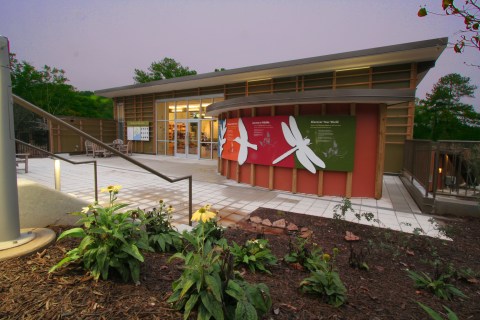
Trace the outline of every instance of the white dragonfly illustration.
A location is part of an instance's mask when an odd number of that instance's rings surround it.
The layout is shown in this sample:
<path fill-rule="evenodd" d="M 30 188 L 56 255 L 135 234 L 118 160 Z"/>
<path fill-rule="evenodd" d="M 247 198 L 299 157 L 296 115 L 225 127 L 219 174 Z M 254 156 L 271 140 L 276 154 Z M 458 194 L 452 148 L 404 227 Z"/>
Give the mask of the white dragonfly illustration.
<path fill-rule="evenodd" d="M 240 135 L 240 136 L 235 138 L 234 141 L 238 143 L 240 147 L 238 155 L 238 162 L 241 166 L 246 160 L 248 155 L 248 148 L 253 148 L 251 149 L 257 150 L 257 145 L 253 144 L 248 141 L 248 134 L 246 129 L 241 118 L 239 118 L 238 123 L 238 127 Z"/>
<path fill-rule="evenodd" d="M 306 138 L 303 138 L 299 130 L 294 117 L 290 115 L 289 120 L 289 126 L 284 122 L 281 123 L 284 136 L 287 142 L 292 148 L 273 161 L 272 164 L 276 164 L 283 160 L 294 152 L 302 165 L 309 171 L 315 175 L 316 171 L 314 164 L 321 168 L 325 168 L 325 163 L 308 147 L 310 144 L 310 139 Z"/>
<path fill-rule="evenodd" d="M 226 142 L 225 134 L 226 132 L 226 120 L 222 120 L 224 121 L 220 121 L 220 130 L 219 136 L 220 134 L 219 141 L 219 156 L 221 156 L 223 152 L 223 147 Z"/>

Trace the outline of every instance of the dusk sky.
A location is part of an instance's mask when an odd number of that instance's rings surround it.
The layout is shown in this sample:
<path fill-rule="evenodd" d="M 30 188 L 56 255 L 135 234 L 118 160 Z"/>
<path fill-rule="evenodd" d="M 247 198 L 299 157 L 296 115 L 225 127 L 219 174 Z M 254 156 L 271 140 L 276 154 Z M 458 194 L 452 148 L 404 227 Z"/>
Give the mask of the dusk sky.
<path fill-rule="evenodd" d="M 0 0 L 0 34 L 9 38 L 11 50 L 16 53 L 19 60 L 26 60 L 38 68 L 47 65 L 64 69 L 71 84 L 80 90 L 95 90 L 133 84 L 134 68 L 147 70 L 151 62 L 170 57 L 200 73 L 212 72 L 216 67 L 229 69 L 397 44 L 448 36 L 452 42 L 458 30 L 464 28 L 462 20 L 452 17 L 442 17 L 431 15 L 424 18 L 417 18 L 417 10 L 426 3 L 430 10 L 441 12 L 440 0 L 367 0 L 363 1 L 343 0 L 330 1 L 322 0 L 299 0 L 295 1 L 279 0 L 258 1 L 200 0 L 183 1 L 141 0 L 84 0 L 80 1 L 58 0 Z M 469 49 L 463 54 L 455 54 L 451 48 L 447 48 L 418 88 L 417 97 L 423 98 L 441 76 L 454 72 L 470 77 L 473 83 L 480 87 L 480 70 L 463 63 L 480 64 L 480 52 L 476 49 Z M 471 101 L 478 109 L 480 98 Z M 480 96 L 480 88 L 475 95 Z"/>

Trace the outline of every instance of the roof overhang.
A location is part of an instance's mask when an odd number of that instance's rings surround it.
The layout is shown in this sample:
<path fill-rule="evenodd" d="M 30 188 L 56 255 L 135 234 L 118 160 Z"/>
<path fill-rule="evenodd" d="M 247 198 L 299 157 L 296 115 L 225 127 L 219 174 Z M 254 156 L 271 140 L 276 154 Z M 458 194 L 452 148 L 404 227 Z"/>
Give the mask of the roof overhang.
<path fill-rule="evenodd" d="M 155 93 L 221 85 L 245 81 L 249 81 L 268 78 L 274 78 L 333 71 L 337 70 L 366 67 L 416 62 L 435 62 L 447 45 L 449 38 L 439 38 L 428 40 L 408 43 L 361 50 L 282 62 L 259 65 L 222 71 L 156 81 L 145 83 L 99 90 L 94 93 L 98 95 L 111 98 L 117 97 Z M 418 83 L 422 77 L 421 73 Z"/>
<path fill-rule="evenodd" d="M 282 93 L 270 94 L 263 94 L 230 99 L 215 103 L 207 107 L 206 115 L 211 116 L 217 116 L 221 113 L 247 108 L 267 106 L 312 104 L 329 103 L 351 103 L 374 104 L 381 104 L 392 105 L 415 100 L 415 89 L 343 89 L 341 90 L 320 90 L 301 92 Z"/>

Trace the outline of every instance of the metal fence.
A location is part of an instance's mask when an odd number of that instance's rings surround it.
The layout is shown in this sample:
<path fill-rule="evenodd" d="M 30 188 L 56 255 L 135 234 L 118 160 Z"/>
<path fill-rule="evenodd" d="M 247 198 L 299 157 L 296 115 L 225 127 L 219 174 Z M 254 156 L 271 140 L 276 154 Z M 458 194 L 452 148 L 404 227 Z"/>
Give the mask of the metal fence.
<path fill-rule="evenodd" d="M 480 141 L 439 141 L 435 142 L 426 140 L 405 140 L 404 161 L 404 166 L 403 171 L 417 186 L 421 187 L 425 197 L 431 197 L 435 198 L 438 195 L 465 198 L 478 198 L 480 194 Z"/>

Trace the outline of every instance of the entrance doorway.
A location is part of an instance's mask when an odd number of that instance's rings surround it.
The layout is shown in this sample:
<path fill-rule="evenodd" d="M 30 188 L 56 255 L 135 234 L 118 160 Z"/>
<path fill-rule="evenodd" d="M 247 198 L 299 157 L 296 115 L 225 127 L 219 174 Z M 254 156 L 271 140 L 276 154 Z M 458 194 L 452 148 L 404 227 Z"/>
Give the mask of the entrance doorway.
<path fill-rule="evenodd" d="M 199 120 L 175 120 L 175 156 L 188 158 L 199 159 Z"/>

